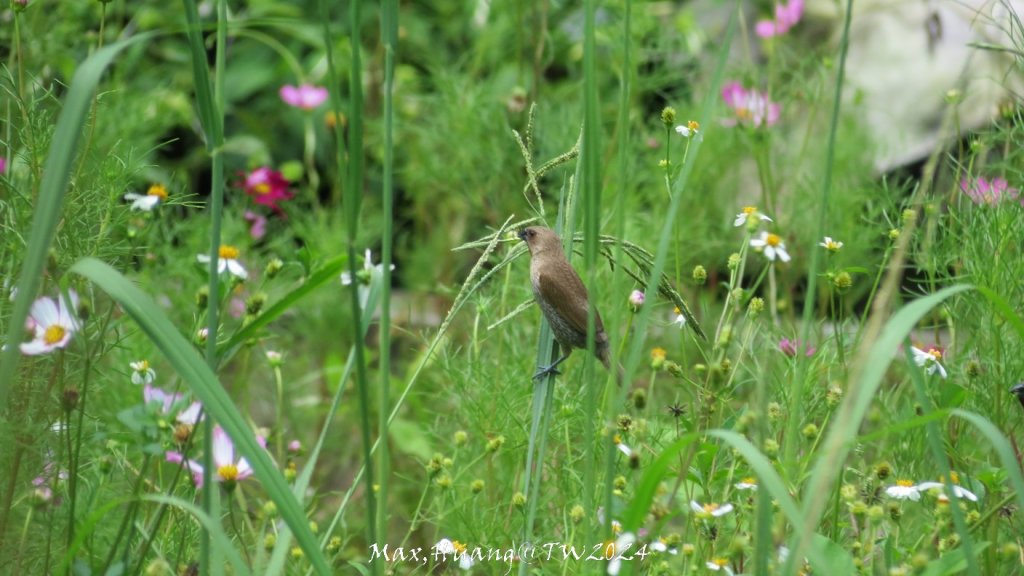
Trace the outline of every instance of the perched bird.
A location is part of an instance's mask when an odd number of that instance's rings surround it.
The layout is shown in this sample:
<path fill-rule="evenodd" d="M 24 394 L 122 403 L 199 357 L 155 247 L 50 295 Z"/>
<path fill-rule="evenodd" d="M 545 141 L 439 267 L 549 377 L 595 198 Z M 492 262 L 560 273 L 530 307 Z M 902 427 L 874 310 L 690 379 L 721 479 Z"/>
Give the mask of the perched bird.
<path fill-rule="evenodd" d="M 552 373 L 558 374 L 557 366 L 567 359 L 574 348 L 586 349 L 589 300 L 587 289 L 566 258 L 561 240 L 553 230 L 542 227 L 528 227 L 520 230 L 518 237 L 527 243 L 531 256 L 530 274 L 534 295 L 561 348 L 562 356 L 548 367 L 539 367 L 533 379 L 538 379 Z M 595 332 L 594 353 L 605 367 L 611 372 L 609 345 L 609 339 L 599 313 L 595 310 Z M 620 386 L 623 379 L 622 370 L 620 366 L 616 374 Z"/>

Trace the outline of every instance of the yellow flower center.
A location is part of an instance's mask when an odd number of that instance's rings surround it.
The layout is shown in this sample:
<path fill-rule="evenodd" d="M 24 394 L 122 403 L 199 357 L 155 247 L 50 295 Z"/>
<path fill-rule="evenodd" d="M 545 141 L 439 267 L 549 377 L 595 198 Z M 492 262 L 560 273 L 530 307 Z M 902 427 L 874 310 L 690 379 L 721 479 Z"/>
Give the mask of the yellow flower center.
<path fill-rule="evenodd" d="M 678 315 L 683 313 L 679 307 L 675 307 L 674 309 L 674 313 Z"/>
<path fill-rule="evenodd" d="M 467 549 L 466 545 L 458 541 L 452 541 L 452 544 L 456 552 L 456 553 L 460 554 L 465 553 Z"/>
<path fill-rule="evenodd" d="M 951 472 L 950 475 L 950 480 L 952 484 L 959 484 L 959 478 L 957 473 L 955 472 Z M 940 482 L 944 482 L 944 478 L 940 476 Z"/>
<path fill-rule="evenodd" d="M 64 327 L 56 324 L 48 327 L 45 331 L 43 339 L 46 344 L 51 345 L 58 343 L 65 337 L 66 331 Z"/>
<path fill-rule="evenodd" d="M 147 195 L 151 196 L 155 196 L 162 200 L 167 200 L 168 194 L 166 188 L 161 184 L 154 184 L 149 187 L 147 191 Z"/>
<path fill-rule="evenodd" d="M 265 183 L 259 183 L 252 187 L 252 189 L 256 194 L 260 195 L 264 195 L 269 193 L 271 189 L 269 184 L 264 182 Z"/>
<path fill-rule="evenodd" d="M 622 441 L 620 435 L 616 434 L 613 436 L 613 440 L 614 444 L 618 445 L 622 443 Z"/>
<path fill-rule="evenodd" d="M 711 503 L 703 505 L 704 512 L 708 514 L 713 514 L 719 507 L 719 505 L 715 503 Z"/>
<path fill-rule="evenodd" d="M 728 564 L 728 559 L 722 558 L 715 558 L 711 560 L 711 564 L 712 563 L 716 565 L 720 568 L 725 568 Z"/>
<path fill-rule="evenodd" d="M 754 206 L 747 206 L 742 209 L 742 213 L 748 215 L 752 215 L 756 213 L 758 209 Z"/>
<path fill-rule="evenodd" d="M 690 119 L 687 126 L 690 131 L 696 133 L 699 129 L 699 123 L 695 121 L 691 120 Z"/>
<path fill-rule="evenodd" d="M 897 480 L 896 485 L 902 487 L 906 487 L 908 488 L 914 486 L 914 482 L 910 481 L 911 480 L 900 479 L 902 480 Z"/>
<path fill-rule="evenodd" d="M 940 361 L 943 356 L 941 350 L 934 348 L 930 348 L 927 353 L 934 358 L 935 361 Z"/>
<path fill-rule="evenodd" d="M 609 560 L 614 559 L 616 551 L 615 540 L 609 540 L 604 543 L 604 547 L 603 549 L 605 558 Z"/>
<path fill-rule="evenodd" d="M 240 253 L 238 249 L 232 246 L 228 245 L 224 245 L 219 248 L 219 257 L 223 259 L 230 260 L 234 260 L 238 258 Z"/>
<path fill-rule="evenodd" d="M 148 360 L 142 360 L 137 362 L 135 368 L 136 372 L 144 372 L 148 371 L 150 364 L 149 366 Z"/>
<path fill-rule="evenodd" d="M 657 347 L 651 351 L 651 356 L 652 360 L 664 360 L 666 357 L 666 352 L 663 348 Z"/>
<path fill-rule="evenodd" d="M 765 240 L 766 244 L 773 247 L 777 247 L 782 243 L 781 237 L 775 234 L 768 234 Z"/>
<path fill-rule="evenodd" d="M 736 113 L 738 117 L 742 120 L 748 120 L 752 119 L 753 115 L 751 110 L 745 107 L 741 107 L 736 109 Z"/>
<path fill-rule="evenodd" d="M 226 482 L 232 482 L 237 480 L 239 474 L 237 466 L 233 464 L 229 464 L 218 467 L 217 472 L 219 477 Z"/>
<path fill-rule="evenodd" d="M 741 483 L 755 485 L 757 484 L 756 479 L 752 477 L 742 478 Z"/>

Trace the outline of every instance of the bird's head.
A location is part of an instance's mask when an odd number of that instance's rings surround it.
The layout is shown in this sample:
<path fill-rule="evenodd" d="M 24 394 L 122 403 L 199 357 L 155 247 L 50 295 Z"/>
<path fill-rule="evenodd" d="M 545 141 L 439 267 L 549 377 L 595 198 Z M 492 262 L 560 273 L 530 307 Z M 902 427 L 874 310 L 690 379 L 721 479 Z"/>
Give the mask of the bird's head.
<path fill-rule="evenodd" d="M 524 227 L 518 233 L 518 237 L 526 243 L 532 255 L 549 249 L 562 250 L 561 241 L 555 232 L 550 229 L 542 227 Z"/>

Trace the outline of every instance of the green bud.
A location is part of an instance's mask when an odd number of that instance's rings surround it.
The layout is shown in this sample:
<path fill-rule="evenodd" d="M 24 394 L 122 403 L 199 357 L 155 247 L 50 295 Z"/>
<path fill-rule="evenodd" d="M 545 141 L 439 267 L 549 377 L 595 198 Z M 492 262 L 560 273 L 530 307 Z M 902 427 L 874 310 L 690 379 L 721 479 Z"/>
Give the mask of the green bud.
<path fill-rule="evenodd" d="M 668 128 L 672 128 L 675 123 L 676 117 L 676 110 L 672 107 L 665 107 L 661 114 L 661 119 L 664 125 Z"/>
<path fill-rule="evenodd" d="M 693 269 L 692 273 L 692 277 L 695 282 L 700 285 L 705 285 L 707 278 L 707 272 L 705 268 L 701 265 L 696 265 Z"/>

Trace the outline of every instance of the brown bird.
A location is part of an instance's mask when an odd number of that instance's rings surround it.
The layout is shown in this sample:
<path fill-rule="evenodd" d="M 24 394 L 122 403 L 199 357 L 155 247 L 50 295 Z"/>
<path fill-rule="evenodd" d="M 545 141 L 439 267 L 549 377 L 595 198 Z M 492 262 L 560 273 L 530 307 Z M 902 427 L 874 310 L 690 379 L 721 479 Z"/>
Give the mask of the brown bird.
<path fill-rule="evenodd" d="M 557 366 L 566 360 L 574 348 L 586 349 L 586 343 L 589 301 L 587 289 L 566 258 L 561 240 L 557 234 L 550 229 L 541 227 L 528 227 L 521 230 L 517 236 L 528 244 L 531 256 L 531 281 L 535 298 L 548 322 L 561 349 L 562 356 L 549 366 L 539 368 L 533 379 L 538 379 L 551 373 L 558 374 Z M 595 338 L 594 347 L 595 355 L 610 372 L 609 339 L 599 313 L 595 309 Z M 621 366 L 616 375 L 621 386 L 623 378 Z"/>

